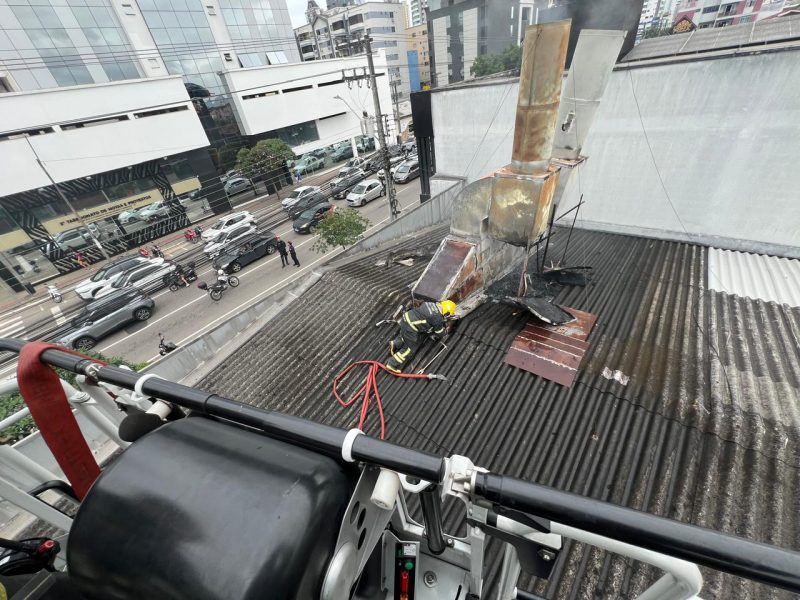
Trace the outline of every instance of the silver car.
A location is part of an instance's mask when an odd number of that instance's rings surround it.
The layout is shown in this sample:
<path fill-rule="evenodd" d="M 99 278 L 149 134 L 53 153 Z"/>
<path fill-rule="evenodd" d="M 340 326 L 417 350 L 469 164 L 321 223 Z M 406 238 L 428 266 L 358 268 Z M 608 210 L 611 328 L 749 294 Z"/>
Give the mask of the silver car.
<path fill-rule="evenodd" d="M 352 188 L 346 198 L 348 206 L 363 206 L 368 202 L 383 195 L 384 191 L 384 187 L 382 183 L 375 179 L 369 179 L 361 182 Z"/>
<path fill-rule="evenodd" d="M 150 292 L 165 287 L 165 276 L 174 271 L 177 266 L 171 261 L 167 261 L 162 258 L 156 258 L 148 261 L 140 266 L 125 272 L 120 276 L 95 292 L 95 298 L 101 298 L 111 294 L 118 290 L 128 287 L 134 287 L 145 292 Z"/>
<path fill-rule="evenodd" d="M 70 322 L 70 326 L 73 330 L 60 338 L 57 343 L 82 351 L 88 350 L 95 346 L 99 340 L 133 322 L 140 321 L 146 321 L 152 314 L 155 304 L 153 300 L 136 288 L 124 288 L 89 304 Z"/>

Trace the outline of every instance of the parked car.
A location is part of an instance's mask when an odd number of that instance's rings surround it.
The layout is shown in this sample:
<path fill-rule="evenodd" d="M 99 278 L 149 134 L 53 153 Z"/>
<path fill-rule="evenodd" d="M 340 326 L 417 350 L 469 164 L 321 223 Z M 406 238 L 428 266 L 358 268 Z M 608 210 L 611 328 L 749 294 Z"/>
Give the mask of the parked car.
<path fill-rule="evenodd" d="M 254 235 L 250 238 L 246 238 L 243 242 L 226 247 L 222 253 L 211 263 L 216 271 L 220 269 L 229 274 L 239 272 L 243 267 L 265 256 L 273 254 L 277 248 L 277 237 L 272 231 L 265 231 Z"/>
<path fill-rule="evenodd" d="M 71 331 L 59 338 L 58 343 L 68 347 L 83 351 L 88 350 L 95 346 L 99 340 L 135 321 L 146 321 L 152 314 L 155 304 L 153 300 L 136 288 L 125 288 L 114 292 L 89 304 L 75 317 L 70 322 Z"/>
<path fill-rule="evenodd" d="M 331 194 L 336 198 L 341 198 L 345 197 L 348 191 L 357 183 L 366 177 L 366 173 L 358 167 L 344 167 L 339 172 L 338 176 L 330 182 L 331 190 Z"/>
<path fill-rule="evenodd" d="M 321 191 L 302 199 L 287 211 L 290 219 L 293 220 L 297 218 L 300 214 L 317 205 L 327 201 L 327 196 Z"/>
<path fill-rule="evenodd" d="M 241 175 L 239 171 L 234 169 L 228 171 L 223 175 L 219 178 L 223 183 L 228 181 L 228 180 L 232 179 Z"/>
<path fill-rule="evenodd" d="M 236 177 L 231 179 L 230 179 L 225 183 L 224 188 L 226 195 L 231 196 L 247 191 L 255 191 L 254 185 L 249 179 L 242 177 Z"/>
<path fill-rule="evenodd" d="M 281 203 L 284 209 L 288 210 L 298 203 L 302 199 L 320 192 L 320 188 L 316 186 L 300 186 L 292 191 L 286 198 L 281 201 Z"/>
<path fill-rule="evenodd" d="M 122 225 L 127 225 L 131 223 L 139 221 L 138 211 L 135 209 L 131 210 L 127 210 L 120 213 L 117 218 Z"/>
<path fill-rule="evenodd" d="M 324 161 L 316 156 L 309 155 L 305 155 L 294 164 L 293 171 L 295 176 L 309 174 L 324 167 Z"/>
<path fill-rule="evenodd" d="M 345 142 L 336 147 L 331 157 L 333 162 L 338 162 L 353 157 L 353 153 L 352 146 L 349 142 Z"/>
<path fill-rule="evenodd" d="M 226 246 L 256 231 L 256 226 L 251 223 L 245 223 L 233 228 L 217 237 L 214 241 L 210 242 L 203 248 L 203 252 L 211 258 L 213 258 L 222 252 Z"/>
<path fill-rule="evenodd" d="M 200 238 L 205 242 L 211 242 L 224 233 L 242 224 L 248 223 L 255 225 L 255 217 L 248 211 L 243 211 L 234 213 L 222 218 L 209 228 L 203 231 Z"/>
<path fill-rule="evenodd" d="M 314 227 L 321 221 L 334 209 L 334 205 L 328 202 L 324 202 L 308 209 L 298 216 L 293 223 L 293 228 L 296 233 L 308 233 L 312 232 Z"/>
<path fill-rule="evenodd" d="M 166 201 L 157 201 L 137 211 L 137 216 L 139 220 L 147 222 L 152 221 L 169 216 L 169 207 Z"/>
<path fill-rule="evenodd" d="M 346 199 L 349 206 L 363 206 L 368 202 L 383 195 L 384 193 L 384 187 L 382 183 L 375 179 L 368 179 L 359 183 L 351 189 Z"/>
<path fill-rule="evenodd" d="M 370 169 L 371 160 L 367 158 L 362 156 L 354 157 L 347 161 L 345 167 L 349 168 L 356 167 L 360 168 L 367 173 Z"/>
<path fill-rule="evenodd" d="M 175 263 L 161 258 L 148 260 L 147 263 L 127 271 L 97 291 L 94 297 L 99 299 L 116 291 L 128 287 L 133 287 L 145 292 L 152 292 L 165 286 L 165 276 L 175 271 L 176 267 Z"/>
<path fill-rule="evenodd" d="M 364 136 L 357 140 L 356 145 L 359 152 L 366 152 L 370 151 L 375 150 L 375 138 L 371 136 Z"/>
<path fill-rule="evenodd" d="M 370 161 L 374 171 L 378 173 L 378 177 L 383 181 L 383 160 L 381 156 L 377 155 Z M 390 167 L 392 171 L 400 164 L 406 160 L 401 156 L 395 156 L 390 158 Z"/>
<path fill-rule="evenodd" d="M 406 183 L 420 176 L 419 162 L 415 160 L 409 160 L 399 165 L 393 173 L 393 180 L 398 183 Z"/>
<path fill-rule="evenodd" d="M 89 278 L 83 280 L 76 285 L 75 290 L 79 297 L 85 300 L 93 300 L 97 291 L 113 281 L 127 271 L 136 268 L 149 260 L 139 256 L 133 256 L 131 257 L 126 257 L 108 264 L 100 269 Z"/>

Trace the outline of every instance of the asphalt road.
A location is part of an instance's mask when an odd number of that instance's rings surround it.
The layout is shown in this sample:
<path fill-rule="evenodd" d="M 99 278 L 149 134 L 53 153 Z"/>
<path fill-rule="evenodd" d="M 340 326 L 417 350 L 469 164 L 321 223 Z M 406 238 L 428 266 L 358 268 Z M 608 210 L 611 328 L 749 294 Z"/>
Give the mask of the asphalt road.
<path fill-rule="evenodd" d="M 181 346 L 203 335 L 244 308 L 298 279 L 335 254 L 341 252 L 341 248 L 329 250 L 325 255 L 311 251 L 316 236 L 296 234 L 280 208 L 278 200 L 272 199 L 266 203 L 260 203 L 257 210 L 252 210 L 259 223 L 259 230 L 270 229 L 283 239 L 294 243 L 301 267 L 289 266 L 282 268 L 280 258 L 277 253 L 245 266 L 238 274 L 240 286 L 226 290 L 221 300 L 217 303 L 194 285 L 172 292 L 161 290 L 152 294 L 156 304 L 152 317 L 147 322 L 135 323 L 103 339 L 93 350 L 108 355 L 121 356 L 132 362 L 154 362 L 161 358 L 158 354 L 158 332 L 163 333 L 166 339 Z M 368 234 L 389 223 L 388 201 L 384 196 L 358 209 L 370 220 Z M 419 179 L 396 187 L 400 208 L 414 207 L 419 200 Z M 216 278 L 209 263 L 198 266 L 199 280 L 212 281 Z M 74 292 L 64 290 L 65 296 L 64 308 L 81 303 Z M 16 366 L 15 360 L 0 367 L 0 378 L 12 374 Z M 171 250 L 175 253 L 202 247 L 185 242 Z M 43 311 L 50 311 L 54 307 L 47 301 L 38 307 Z M 345 200 L 333 200 L 335 206 L 346 206 Z"/>

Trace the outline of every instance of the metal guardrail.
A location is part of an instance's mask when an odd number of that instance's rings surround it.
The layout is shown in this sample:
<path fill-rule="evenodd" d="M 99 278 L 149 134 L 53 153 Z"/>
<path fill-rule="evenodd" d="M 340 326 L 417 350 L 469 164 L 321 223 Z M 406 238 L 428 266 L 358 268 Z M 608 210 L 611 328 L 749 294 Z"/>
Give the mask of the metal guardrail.
<path fill-rule="evenodd" d="M 496 506 L 534 515 L 631 545 L 796 593 L 800 592 L 800 553 L 673 520 L 484 470 L 473 470 L 469 496 Z M 157 378 L 140 379 L 148 376 L 111 366 L 101 365 L 94 360 L 55 349 L 47 349 L 40 356 L 44 363 L 129 390 L 137 388 L 143 395 L 164 400 L 201 415 L 340 459 L 346 445 L 353 459 L 440 485 L 451 485 L 454 474 L 448 467 L 448 460 L 469 460 L 462 457 L 449 459 L 408 448 L 364 434 L 353 436 L 347 430 L 251 406 L 205 391 Z M 25 343 L 18 340 L 0 338 L 0 350 L 19 353 Z"/>

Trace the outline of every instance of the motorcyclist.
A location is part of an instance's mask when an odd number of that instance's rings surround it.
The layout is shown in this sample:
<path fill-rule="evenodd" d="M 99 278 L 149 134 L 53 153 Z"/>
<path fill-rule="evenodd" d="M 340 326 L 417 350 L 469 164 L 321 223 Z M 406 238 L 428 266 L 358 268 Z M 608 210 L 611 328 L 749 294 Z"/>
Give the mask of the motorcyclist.
<path fill-rule="evenodd" d="M 222 285 L 223 287 L 227 287 L 228 281 L 228 277 L 226 273 L 222 269 L 218 269 L 217 274 L 217 281 L 218 285 Z"/>

